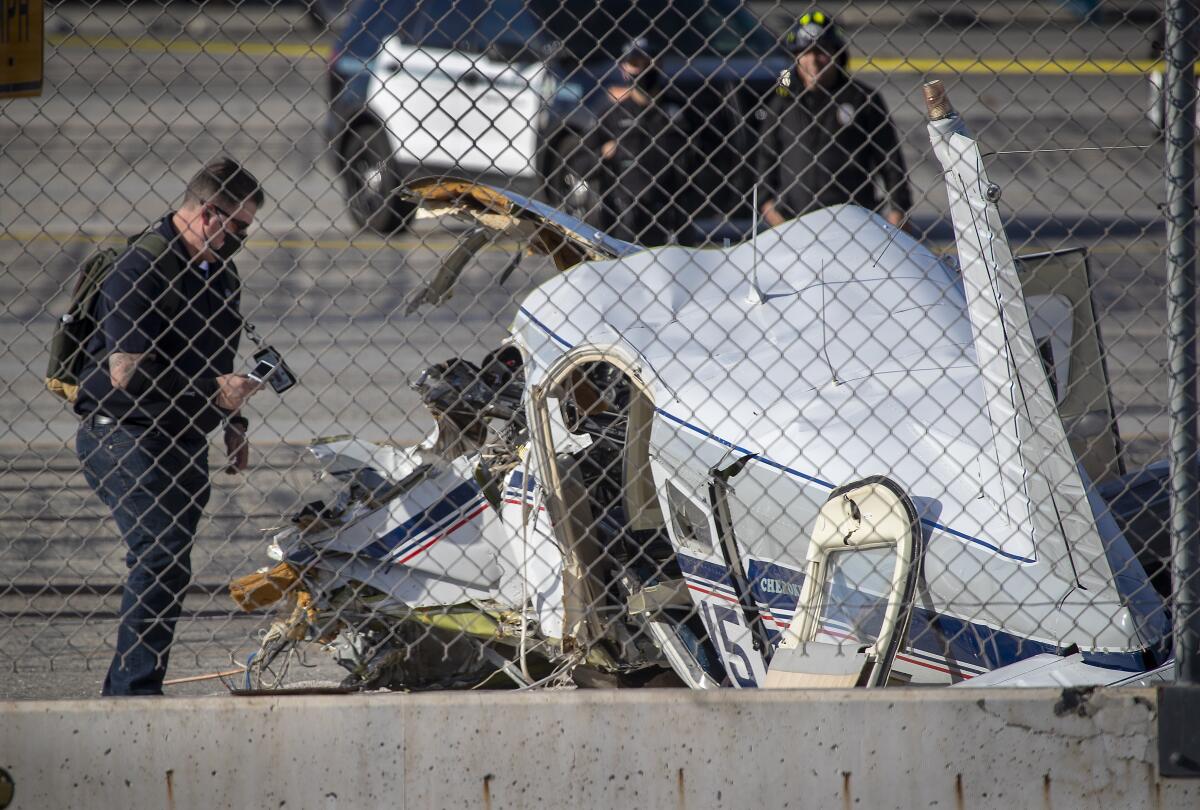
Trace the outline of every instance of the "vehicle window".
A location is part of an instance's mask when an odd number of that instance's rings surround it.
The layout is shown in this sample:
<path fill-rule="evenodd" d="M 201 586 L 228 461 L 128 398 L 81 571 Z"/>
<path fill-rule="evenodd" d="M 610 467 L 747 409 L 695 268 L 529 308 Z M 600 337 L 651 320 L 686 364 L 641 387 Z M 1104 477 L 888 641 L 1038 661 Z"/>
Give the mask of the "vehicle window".
<path fill-rule="evenodd" d="M 866 644 L 874 642 L 882 626 L 896 564 L 896 550 L 894 546 L 832 552 L 827 559 L 819 620 L 820 634 L 837 639 Z"/>
<path fill-rule="evenodd" d="M 531 0 L 530 6 L 545 25 L 547 33 L 559 47 L 557 52 L 560 57 L 581 61 L 615 59 L 628 41 L 638 36 L 651 35 L 668 45 L 670 50 L 686 56 L 729 56 L 733 55 L 766 56 L 777 47 L 776 39 L 766 31 L 755 16 L 730 0 L 640 0 L 635 4 L 622 0 Z"/>
<path fill-rule="evenodd" d="M 711 553 L 713 549 L 713 540 L 706 511 L 668 480 L 666 484 L 667 499 L 673 527 L 678 540 L 684 547 L 705 553 Z"/>
<path fill-rule="evenodd" d="M 418 8 L 404 20 L 400 33 L 406 44 L 478 54 L 492 54 L 502 60 L 531 61 L 542 58 L 538 51 L 542 38 L 539 25 L 520 0 L 456 0 L 452 3 L 427 1 L 420 3 Z"/>
<path fill-rule="evenodd" d="M 377 0 L 361 0 L 354 7 L 349 21 L 342 32 L 335 51 L 346 56 L 356 57 L 365 61 L 372 59 L 382 49 L 383 43 L 396 34 L 416 11 L 418 0 L 392 0 L 382 3 Z"/>

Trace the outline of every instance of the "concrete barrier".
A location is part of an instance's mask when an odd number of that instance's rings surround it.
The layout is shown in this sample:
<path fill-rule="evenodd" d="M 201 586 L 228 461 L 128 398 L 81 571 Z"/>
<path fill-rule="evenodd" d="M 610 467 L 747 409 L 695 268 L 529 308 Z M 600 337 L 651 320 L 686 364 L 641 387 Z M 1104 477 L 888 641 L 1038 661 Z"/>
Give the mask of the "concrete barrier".
<path fill-rule="evenodd" d="M 180 808 L 356 808 L 699 808 L 740 807 L 799 808 L 1051 808 L 1114 807 L 1194 808 L 1200 805 L 1200 782 L 1161 780 L 1156 773 L 1156 694 L 1145 690 L 1074 693 L 980 689 L 807 692 L 772 691 L 703 693 L 667 690 L 220 698 L 0 703 L 0 764 L 15 782 L 14 808 L 147 807 Z"/>

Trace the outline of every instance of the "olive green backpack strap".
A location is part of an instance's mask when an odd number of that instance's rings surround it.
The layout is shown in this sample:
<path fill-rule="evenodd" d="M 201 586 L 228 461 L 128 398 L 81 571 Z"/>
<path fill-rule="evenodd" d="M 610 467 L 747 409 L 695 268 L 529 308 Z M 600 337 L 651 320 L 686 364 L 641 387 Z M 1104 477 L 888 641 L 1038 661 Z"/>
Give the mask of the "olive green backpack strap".
<path fill-rule="evenodd" d="M 167 324 L 171 324 L 183 307 L 184 299 L 177 286 L 177 282 L 186 264 L 181 262 L 174 270 L 161 269 L 167 281 L 167 286 L 156 305 L 159 314 L 163 317 Z M 148 231 L 131 240 L 129 247 L 141 249 L 152 256 L 155 261 L 168 253 L 171 246 L 170 240 L 155 231 Z"/>

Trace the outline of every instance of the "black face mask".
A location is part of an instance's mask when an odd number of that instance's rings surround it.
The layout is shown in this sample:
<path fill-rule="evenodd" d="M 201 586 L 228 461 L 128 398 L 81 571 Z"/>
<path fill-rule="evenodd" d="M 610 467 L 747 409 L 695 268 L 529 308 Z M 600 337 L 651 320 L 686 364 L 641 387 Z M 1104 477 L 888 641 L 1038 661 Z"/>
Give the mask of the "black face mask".
<path fill-rule="evenodd" d="M 241 236 L 226 232 L 223 244 L 218 248 L 213 249 L 214 254 L 223 262 L 229 261 L 244 245 L 244 240 Z"/>
<path fill-rule="evenodd" d="M 661 78 L 657 70 L 652 64 L 635 73 L 622 68 L 622 73 L 630 86 L 648 95 L 652 95 L 657 92 L 661 84 Z"/>

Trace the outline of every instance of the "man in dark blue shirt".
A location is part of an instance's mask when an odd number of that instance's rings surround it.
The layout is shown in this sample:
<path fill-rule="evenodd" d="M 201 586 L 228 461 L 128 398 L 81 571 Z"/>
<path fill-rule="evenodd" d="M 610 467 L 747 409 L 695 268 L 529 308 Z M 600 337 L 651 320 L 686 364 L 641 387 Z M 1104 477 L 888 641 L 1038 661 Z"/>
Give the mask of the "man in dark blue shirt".
<path fill-rule="evenodd" d="M 161 694 L 176 622 L 191 575 L 190 555 L 196 528 L 209 498 L 208 435 L 224 421 L 230 473 L 245 469 L 248 461 L 242 405 L 260 386 L 247 376 L 233 373 L 243 321 L 240 312 L 240 284 L 231 257 L 241 246 L 264 197 L 258 181 L 234 161 L 221 158 L 204 167 L 188 184 L 183 205 L 150 228 L 166 249 L 157 256 L 145 247 L 145 238 L 124 253 L 102 283 L 95 313 L 98 329 L 86 347 L 90 362 L 83 368 L 75 409 L 82 420 L 75 445 L 88 483 L 113 514 L 127 548 L 127 567 L 116 653 L 102 687 L 105 695 Z"/>

